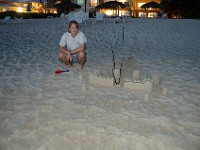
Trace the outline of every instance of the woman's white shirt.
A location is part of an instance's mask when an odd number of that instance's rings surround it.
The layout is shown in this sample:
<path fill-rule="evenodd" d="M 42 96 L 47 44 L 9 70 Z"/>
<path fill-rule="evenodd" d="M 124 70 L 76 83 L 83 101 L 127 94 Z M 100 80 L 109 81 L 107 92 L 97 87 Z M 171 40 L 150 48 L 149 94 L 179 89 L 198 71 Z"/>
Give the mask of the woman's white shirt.
<path fill-rule="evenodd" d="M 71 35 L 71 33 L 67 32 L 64 33 L 61 38 L 59 45 L 62 46 L 66 46 L 67 48 L 67 50 L 73 50 L 79 47 L 81 45 L 79 44 L 87 43 L 87 40 L 83 32 L 79 31 L 78 31 L 77 35 L 73 38 Z"/>

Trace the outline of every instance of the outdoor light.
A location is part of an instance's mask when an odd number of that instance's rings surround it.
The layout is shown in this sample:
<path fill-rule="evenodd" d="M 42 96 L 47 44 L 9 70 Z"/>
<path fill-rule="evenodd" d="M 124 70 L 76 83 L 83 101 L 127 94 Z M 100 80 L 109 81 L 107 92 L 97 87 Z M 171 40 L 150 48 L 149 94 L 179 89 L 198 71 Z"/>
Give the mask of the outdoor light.
<path fill-rule="evenodd" d="M 106 10 L 106 14 L 109 16 L 113 15 L 113 11 L 111 10 Z"/>
<path fill-rule="evenodd" d="M 124 3 L 128 1 L 126 0 L 119 0 L 119 2 L 120 2 Z"/>
<path fill-rule="evenodd" d="M 140 8 L 141 6 L 145 4 L 146 3 L 138 3 L 138 7 Z"/>
<path fill-rule="evenodd" d="M 23 9 L 20 7 L 18 7 L 17 10 L 17 12 L 23 12 Z"/>
<path fill-rule="evenodd" d="M 7 9 L 3 8 L 2 11 L 3 12 L 7 11 Z"/>

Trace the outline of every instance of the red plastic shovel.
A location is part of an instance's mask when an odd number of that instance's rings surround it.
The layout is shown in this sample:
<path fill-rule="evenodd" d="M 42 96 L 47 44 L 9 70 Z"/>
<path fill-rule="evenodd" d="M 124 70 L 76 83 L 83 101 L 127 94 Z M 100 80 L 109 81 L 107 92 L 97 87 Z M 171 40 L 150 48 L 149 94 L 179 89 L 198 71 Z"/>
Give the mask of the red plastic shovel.
<path fill-rule="evenodd" d="M 67 70 L 57 70 L 56 69 L 55 74 L 60 74 L 64 72 L 69 72 L 68 68 Z"/>

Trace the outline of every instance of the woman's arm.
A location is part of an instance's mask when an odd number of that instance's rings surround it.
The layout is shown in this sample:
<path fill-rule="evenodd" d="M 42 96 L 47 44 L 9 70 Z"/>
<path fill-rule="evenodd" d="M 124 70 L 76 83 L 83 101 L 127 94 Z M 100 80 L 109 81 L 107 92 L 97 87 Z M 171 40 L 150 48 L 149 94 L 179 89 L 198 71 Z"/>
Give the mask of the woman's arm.
<path fill-rule="evenodd" d="M 64 53 L 65 55 L 66 53 L 70 61 L 74 60 L 73 59 L 73 57 L 71 51 L 67 50 L 66 49 L 65 47 L 60 45 L 59 48 L 60 52 Z"/>
<path fill-rule="evenodd" d="M 84 49 L 85 44 L 83 43 L 81 44 L 79 44 L 81 45 L 77 48 L 71 51 L 70 50 L 71 54 L 75 54 L 80 52 L 85 50 Z"/>
<path fill-rule="evenodd" d="M 67 50 L 65 47 L 60 45 L 59 48 L 60 52 L 64 53 L 68 55 L 71 55 L 71 51 Z"/>

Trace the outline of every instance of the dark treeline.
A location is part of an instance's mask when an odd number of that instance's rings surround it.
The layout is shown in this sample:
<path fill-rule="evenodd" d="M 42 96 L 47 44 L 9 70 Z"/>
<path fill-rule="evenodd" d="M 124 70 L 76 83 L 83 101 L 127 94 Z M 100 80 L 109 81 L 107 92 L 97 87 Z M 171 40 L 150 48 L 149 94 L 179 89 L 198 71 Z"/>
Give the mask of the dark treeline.
<path fill-rule="evenodd" d="M 198 19 L 200 19 L 200 0 L 162 0 L 161 3 L 164 11 L 168 13 L 170 15 L 179 15 L 183 18 Z"/>
<path fill-rule="evenodd" d="M 1 12 L 0 15 L 0 19 L 3 19 L 7 16 L 11 16 L 12 19 L 14 19 L 14 17 L 26 19 L 34 19 L 47 18 L 47 16 L 50 16 L 57 17 L 57 14 L 49 13 L 21 13 L 13 11 L 8 11 L 4 12 Z"/>

